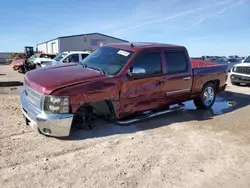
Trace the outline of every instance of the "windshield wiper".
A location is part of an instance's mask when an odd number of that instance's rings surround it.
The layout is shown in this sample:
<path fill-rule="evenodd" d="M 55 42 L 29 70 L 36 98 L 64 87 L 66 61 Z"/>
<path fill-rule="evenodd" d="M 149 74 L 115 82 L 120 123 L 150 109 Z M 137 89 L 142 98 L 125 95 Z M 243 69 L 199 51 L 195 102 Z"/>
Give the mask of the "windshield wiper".
<path fill-rule="evenodd" d="M 88 68 L 99 71 L 101 73 L 105 75 L 107 74 L 100 68 L 95 67 L 86 65 L 87 64 L 83 64 L 84 69 L 85 68 Z"/>

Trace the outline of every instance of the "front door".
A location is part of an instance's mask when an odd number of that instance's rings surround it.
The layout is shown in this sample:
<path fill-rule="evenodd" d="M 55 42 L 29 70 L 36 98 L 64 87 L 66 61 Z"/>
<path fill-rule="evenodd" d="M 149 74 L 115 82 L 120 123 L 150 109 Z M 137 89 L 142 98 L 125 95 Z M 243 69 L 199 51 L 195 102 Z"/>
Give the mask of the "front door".
<path fill-rule="evenodd" d="M 146 73 L 136 74 L 129 77 L 127 81 L 123 83 L 121 91 L 120 100 L 121 109 L 120 112 L 122 116 L 126 116 L 126 115 L 149 110 L 156 108 L 160 105 L 163 104 L 165 99 L 164 92 L 162 92 L 162 88 L 164 81 L 164 76 L 162 73 L 162 63 L 160 51 L 147 51 L 140 54 L 133 62 L 131 66 L 130 70 L 140 70 L 144 69 Z"/>
<path fill-rule="evenodd" d="M 182 50 L 183 51 L 174 50 L 176 51 L 166 51 L 164 52 L 166 67 L 167 74 L 165 75 L 165 79 L 166 81 L 163 88 L 165 93 L 166 99 L 166 103 L 168 104 L 172 104 L 187 101 L 189 98 L 192 86 L 192 69 L 190 65 L 190 61 L 188 60 L 188 56 L 186 52 Z"/>

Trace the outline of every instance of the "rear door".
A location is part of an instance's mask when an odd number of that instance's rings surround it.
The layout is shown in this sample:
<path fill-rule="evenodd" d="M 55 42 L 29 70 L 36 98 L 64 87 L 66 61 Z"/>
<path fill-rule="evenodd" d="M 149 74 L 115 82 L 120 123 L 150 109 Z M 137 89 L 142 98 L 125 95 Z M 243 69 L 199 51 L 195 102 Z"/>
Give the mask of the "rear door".
<path fill-rule="evenodd" d="M 192 70 L 188 54 L 185 50 L 167 50 L 167 48 L 164 52 L 166 71 L 164 87 L 164 90 L 167 104 L 172 104 L 182 102 L 188 100 L 189 98 L 190 93 L 192 85 Z"/>

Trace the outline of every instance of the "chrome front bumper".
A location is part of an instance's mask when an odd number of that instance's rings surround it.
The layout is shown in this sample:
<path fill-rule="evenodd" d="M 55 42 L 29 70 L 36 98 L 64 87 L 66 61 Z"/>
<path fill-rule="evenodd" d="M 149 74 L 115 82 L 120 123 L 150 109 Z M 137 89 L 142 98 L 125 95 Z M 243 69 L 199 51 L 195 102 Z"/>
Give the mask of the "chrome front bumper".
<path fill-rule="evenodd" d="M 20 95 L 22 108 L 21 106 L 21 109 L 23 114 L 27 125 L 29 125 L 36 131 L 42 134 L 43 134 L 56 137 L 64 137 L 69 136 L 71 128 L 73 118 L 73 114 L 46 114 L 43 112 L 39 112 L 37 111 L 30 105 L 25 96 L 25 92 L 23 90 Z"/>

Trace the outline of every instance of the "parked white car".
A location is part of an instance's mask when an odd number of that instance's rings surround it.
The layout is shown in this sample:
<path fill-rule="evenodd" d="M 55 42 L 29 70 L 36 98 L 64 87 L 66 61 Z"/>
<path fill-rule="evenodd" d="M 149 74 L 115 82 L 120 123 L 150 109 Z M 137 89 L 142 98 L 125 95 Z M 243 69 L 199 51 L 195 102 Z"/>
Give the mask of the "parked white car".
<path fill-rule="evenodd" d="M 60 63 L 64 63 L 79 62 L 81 61 L 89 55 L 91 53 L 88 51 L 69 51 L 61 53 L 53 59 L 55 62 Z"/>
<path fill-rule="evenodd" d="M 54 60 L 51 58 L 37 58 L 32 62 L 36 64 L 43 62 L 41 61 Z"/>
<path fill-rule="evenodd" d="M 241 63 L 234 65 L 234 66 L 231 70 L 230 80 L 231 80 L 232 85 L 240 85 L 242 83 L 246 84 L 250 84 L 250 56 L 247 58 Z"/>
<path fill-rule="evenodd" d="M 41 58 L 38 60 L 37 61 L 37 68 L 40 67 L 44 67 L 54 65 L 65 63 L 79 62 L 81 61 L 88 56 L 91 52 L 87 51 L 66 51 L 68 52 L 63 52 L 58 55 L 53 59 L 45 58 Z"/>
<path fill-rule="evenodd" d="M 36 68 L 44 67 L 54 65 L 55 63 L 56 62 L 52 59 L 46 58 L 42 58 L 36 61 L 34 61 L 34 64 L 36 64 Z"/>

